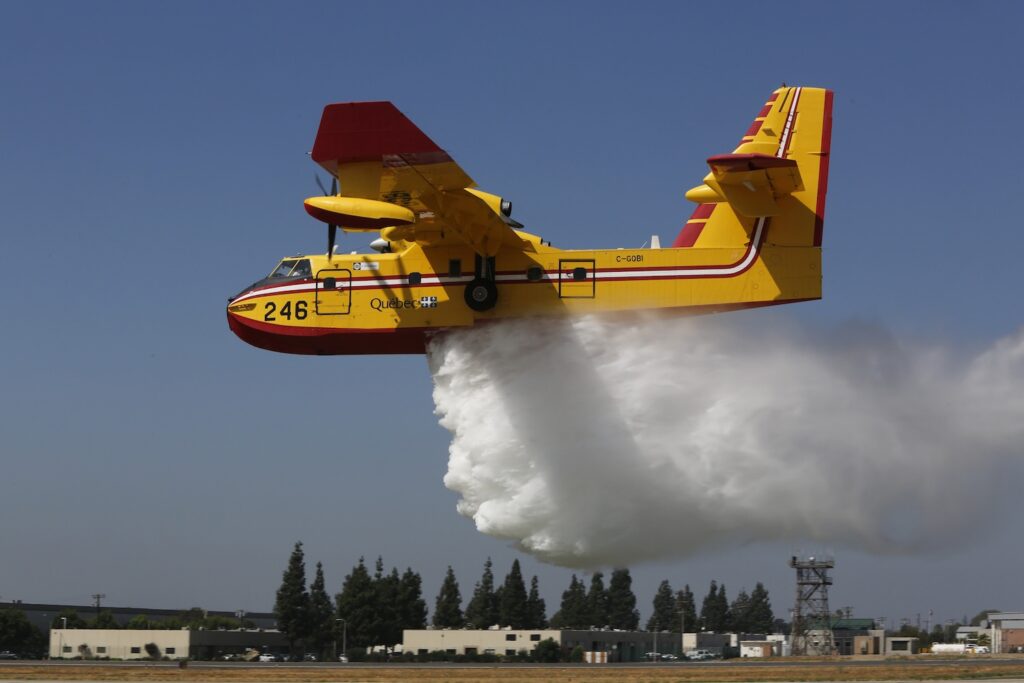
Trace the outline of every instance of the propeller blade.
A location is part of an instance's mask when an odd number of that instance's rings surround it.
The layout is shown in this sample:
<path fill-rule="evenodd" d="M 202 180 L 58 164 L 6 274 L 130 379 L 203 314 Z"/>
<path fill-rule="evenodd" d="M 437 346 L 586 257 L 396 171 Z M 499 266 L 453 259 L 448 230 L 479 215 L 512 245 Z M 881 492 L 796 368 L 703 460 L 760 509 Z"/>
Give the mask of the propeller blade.
<path fill-rule="evenodd" d="M 328 249 L 327 254 L 329 260 L 332 256 L 336 239 L 337 226 L 334 224 L 328 224 Z"/>
<path fill-rule="evenodd" d="M 324 195 L 328 196 L 327 190 L 321 180 L 320 176 L 317 174 L 315 174 L 315 179 L 316 183 Z M 334 194 L 333 192 L 330 194 Z"/>

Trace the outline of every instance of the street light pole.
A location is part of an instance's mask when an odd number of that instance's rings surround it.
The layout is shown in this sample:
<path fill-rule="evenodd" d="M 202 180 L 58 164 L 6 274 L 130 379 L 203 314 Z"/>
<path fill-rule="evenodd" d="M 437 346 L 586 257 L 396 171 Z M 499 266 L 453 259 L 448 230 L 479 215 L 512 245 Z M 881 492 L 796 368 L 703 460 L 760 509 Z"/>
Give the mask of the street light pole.
<path fill-rule="evenodd" d="M 337 622 L 341 622 L 343 626 L 342 651 L 341 654 L 346 656 L 347 648 L 347 620 L 339 618 L 334 621 Z M 337 650 L 337 641 L 335 641 L 335 647 Z"/>

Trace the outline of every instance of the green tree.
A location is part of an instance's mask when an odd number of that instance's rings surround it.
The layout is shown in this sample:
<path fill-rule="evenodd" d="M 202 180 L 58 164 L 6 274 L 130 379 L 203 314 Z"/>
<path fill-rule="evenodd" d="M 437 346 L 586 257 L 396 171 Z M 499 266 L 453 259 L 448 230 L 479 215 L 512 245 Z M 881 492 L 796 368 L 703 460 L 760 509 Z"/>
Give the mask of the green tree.
<path fill-rule="evenodd" d="M 500 618 L 496 593 L 494 587 L 494 579 L 491 559 L 488 557 L 485 563 L 482 578 L 475 586 L 473 595 L 466 609 L 465 614 L 466 621 L 476 628 L 487 628 L 499 622 Z"/>
<path fill-rule="evenodd" d="M 344 579 L 342 590 L 336 596 L 337 617 L 346 621 L 347 641 L 348 645 L 354 647 L 366 647 L 374 644 L 372 630 L 376 621 L 377 601 L 373 579 L 366 568 L 364 558 L 360 557 L 358 563 Z M 337 635 L 342 634 L 339 629 Z"/>
<path fill-rule="evenodd" d="M 89 628 L 98 629 L 119 629 L 120 626 L 112 614 L 110 610 L 102 610 L 89 624 Z"/>
<path fill-rule="evenodd" d="M 589 589 L 586 595 L 586 616 L 584 620 L 587 623 L 579 627 L 597 626 L 599 629 L 610 624 L 609 594 L 604 585 L 602 572 L 597 571 L 592 574 Z"/>
<path fill-rule="evenodd" d="M 723 623 L 721 629 L 724 632 L 728 632 L 732 630 L 731 618 L 730 616 L 729 607 L 730 603 L 727 597 L 725 584 L 724 583 L 719 586 L 717 609 L 719 613 L 724 615 Z"/>
<path fill-rule="evenodd" d="M 723 603 L 721 599 L 725 596 L 724 585 L 720 591 L 716 581 L 712 579 L 708 593 L 703 600 L 701 610 L 700 619 L 703 630 L 714 632 L 724 632 L 727 627 L 727 617 L 728 605 L 727 601 Z"/>
<path fill-rule="evenodd" d="M 334 622 L 334 609 L 330 598 L 327 592 L 322 563 L 317 562 L 314 580 L 310 586 L 309 593 L 308 632 L 310 643 L 322 662 L 325 657 L 329 643 L 333 640 Z"/>
<path fill-rule="evenodd" d="M 583 583 L 573 573 L 568 589 L 563 592 L 560 607 L 551 620 L 551 627 L 563 629 L 575 629 L 586 628 L 589 621 L 589 612 L 587 608 L 587 597 Z"/>
<path fill-rule="evenodd" d="M 747 622 L 750 633 L 768 634 L 773 632 L 775 620 L 768 592 L 760 581 L 751 592 Z"/>
<path fill-rule="evenodd" d="M 540 641 L 534 649 L 533 656 L 536 661 L 544 663 L 554 663 L 560 661 L 561 657 L 561 646 L 551 638 Z"/>
<path fill-rule="evenodd" d="M 414 572 L 411 568 L 407 568 L 401 577 L 398 590 L 398 604 L 399 620 L 401 629 L 422 629 L 426 627 L 427 608 L 422 596 L 422 580 L 419 574 Z"/>
<path fill-rule="evenodd" d="M 45 648 L 45 637 L 28 619 L 24 611 L 13 607 L 0 608 L 0 650 L 8 650 L 15 653 L 23 654 L 40 655 Z"/>
<path fill-rule="evenodd" d="M 614 629 L 631 630 L 637 630 L 639 623 L 639 614 L 636 608 L 636 598 L 631 588 L 632 580 L 628 568 L 620 568 L 613 571 L 610 579 L 608 591 L 609 619 L 609 626 Z"/>
<path fill-rule="evenodd" d="M 673 628 L 674 631 L 678 629 L 688 629 L 688 632 L 694 632 L 698 631 L 700 627 L 698 621 L 695 605 L 695 600 L 692 591 L 687 583 L 683 589 L 677 592 L 675 597 L 676 609 L 676 623 Z"/>
<path fill-rule="evenodd" d="M 750 596 L 746 593 L 745 589 L 741 589 L 729 607 L 728 612 L 728 621 L 730 629 L 738 633 L 745 633 L 752 632 L 749 626 L 749 622 L 751 603 Z"/>
<path fill-rule="evenodd" d="M 378 556 L 374 578 L 374 589 L 376 612 L 374 621 L 370 631 L 372 640 L 371 645 L 384 645 L 390 648 L 401 641 L 401 633 L 400 616 L 398 607 L 400 584 L 400 579 L 397 568 L 393 568 L 389 574 L 384 574 L 382 558 Z"/>
<path fill-rule="evenodd" d="M 294 654 L 296 642 L 302 640 L 307 636 L 309 628 L 309 595 L 306 589 L 306 577 L 302 541 L 295 543 L 286 569 L 283 573 L 282 582 L 276 594 L 274 610 L 279 630 L 284 633 L 289 642 L 289 648 Z"/>
<path fill-rule="evenodd" d="M 969 623 L 970 626 L 980 626 L 983 622 L 987 620 L 990 614 L 998 612 L 999 610 L 990 609 L 986 609 L 981 611 L 972 618 Z"/>
<path fill-rule="evenodd" d="M 65 608 L 55 617 L 51 623 L 51 628 L 64 628 L 64 621 L 66 618 L 66 628 L 70 629 L 87 628 L 88 626 L 87 622 L 72 608 Z"/>
<path fill-rule="evenodd" d="M 548 622 L 546 614 L 546 608 L 545 601 L 539 595 L 539 590 L 538 577 L 534 575 L 531 581 L 531 585 L 527 601 L 527 614 L 528 622 L 526 628 L 533 629 L 543 629 L 547 627 Z"/>
<path fill-rule="evenodd" d="M 139 614 L 134 616 L 126 622 L 125 629 L 132 630 L 148 630 L 158 628 L 154 622 L 150 620 L 148 616 L 144 614 Z"/>
<path fill-rule="evenodd" d="M 679 622 L 676 612 L 675 598 L 669 581 L 663 580 L 659 585 L 652 602 L 653 606 L 652 613 L 646 625 L 647 631 L 678 630 Z"/>
<path fill-rule="evenodd" d="M 453 570 L 449 565 L 442 585 L 435 601 L 435 607 L 432 618 L 432 625 L 438 628 L 463 628 L 465 621 L 461 607 L 462 599 L 458 583 Z"/>
<path fill-rule="evenodd" d="M 527 628 L 528 614 L 527 601 L 528 597 L 519 562 L 515 559 L 509 572 L 505 578 L 500 595 L 499 614 L 499 623 L 504 626 L 510 626 L 514 629 Z"/>

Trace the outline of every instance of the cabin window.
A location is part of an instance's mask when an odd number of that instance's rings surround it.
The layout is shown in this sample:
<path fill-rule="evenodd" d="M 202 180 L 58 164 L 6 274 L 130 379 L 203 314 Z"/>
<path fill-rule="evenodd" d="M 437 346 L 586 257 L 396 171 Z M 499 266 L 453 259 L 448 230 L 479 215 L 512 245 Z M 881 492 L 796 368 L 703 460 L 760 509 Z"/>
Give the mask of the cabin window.
<path fill-rule="evenodd" d="M 585 280 L 587 275 L 586 268 L 582 267 L 578 267 L 573 270 L 573 280 L 580 281 Z"/>
<path fill-rule="evenodd" d="M 451 259 L 449 262 L 449 276 L 454 277 L 460 277 L 462 273 L 461 270 L 461 259 Z"/>
<path fill-rule="evenodd" d="M 285 259 L 274 269 L 268 277 L 273 278 L 298 277 L 309 277 L 312 273 L 309 259 Z"/>
<path fill-rule="evenodd" d="M 527 275 L 528 280 L 533 281 L 538 281 L 542 278 L 543 272 L 541 268 L 536 266 L 528 268 Z"/>
<path fill-rule="evenodd" d="M 410 285 L 420 285 L 422 278 L 421 273 L 417 272 L 413 272 L 408 275 L 408 281 Z"/>

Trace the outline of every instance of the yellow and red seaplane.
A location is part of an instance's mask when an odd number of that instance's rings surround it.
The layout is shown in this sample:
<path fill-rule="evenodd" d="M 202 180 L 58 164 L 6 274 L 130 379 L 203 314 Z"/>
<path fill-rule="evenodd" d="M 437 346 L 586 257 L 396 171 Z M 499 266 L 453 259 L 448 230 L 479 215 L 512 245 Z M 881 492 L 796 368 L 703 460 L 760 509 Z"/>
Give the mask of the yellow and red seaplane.
<path fill-rule="evenodd" d="M 659 311 L 674 314 L 703 313 L 812 300 L 821 297 L 821 245 L 830 152 L 832 91 L 808 87 L 781 87 L 770 96 L 732 153 L 709 157 L 710 173 L 684 196 L 698 205 L 669 248 L 654 239 L 648 249 L 558 250 L 511 218 L 511 202 L 478 189 L 465 171 L 390 102 L 342 103 L 325 107 L 311 155 L 333 178 L 330 192 L 304 200 L 307 213 L 328 225 L 327 253 L 284 257 L 269 275 L 228 300 L 229 327 L 244 341 L 267 350 L 304 354 L 370 354 L 423 353 L 431 332 L 508 318 L 634 311 Z M 369 254 L 339 254 L 335 248 L 337 227 L 345 231 L 380 232 Z"/>

